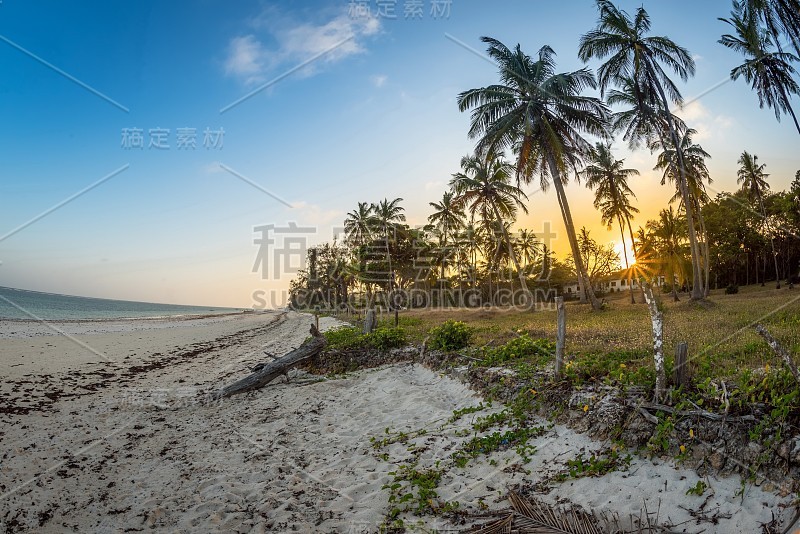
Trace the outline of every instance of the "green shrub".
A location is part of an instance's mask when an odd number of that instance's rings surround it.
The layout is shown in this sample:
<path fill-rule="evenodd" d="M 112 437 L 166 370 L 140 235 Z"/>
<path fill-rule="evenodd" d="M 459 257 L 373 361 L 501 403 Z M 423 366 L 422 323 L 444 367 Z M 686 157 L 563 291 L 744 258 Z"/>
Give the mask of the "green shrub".
<path fill-rule="evenodd" d="M 327 348 L 337 350 L 348 350 L 371 347 L 380 350 L 386 350 L 403 346 L 406 342 L 406 336 L 405 332 L 402 328 L 386 327 L 379 327 L 369 334 L 363 334 L 359 328 L 346 326 L 330 330 L 324 333 L 327 340 Z"/>
<path fill-rule="evenodd" d="M 327 341 L 327 349 L 333 349 L 344 350 L 364 347 L 367 343 L 367 336 L 362 333 L 360 329 L 353 327 L 346 326 L 329 330 L 324 333 Z"/>
<path fill-rule="evenodd" d="M 728 294 L 737 294 L 739 291 L 739 286 L 735 284 L 731 284 L 726 288 L 725 293 Z"/>
<path fill-rule="evenodd" d="M 452 351 L 461 349 L 467 346 L 473 334 L 474 329 L 463 322 L 458 321 L 448 320 L 440 326 L 434 328 L 429 331 L 430 337 L 429 344 L 430 348 L 437 350 Z"/>
<path fill-rule="evenodd" d="M 404 329 L 397 327 L 379 327 L 366 337 L 369 344 L 373 347 L 380 350 L 386 350 L 403 346 L 406 342 L 406 335 Z"/>
<path fill-rule="evenodd" d="M 484 358 L 484 363 L 488 365 L 495 365 L 503 363 L 507 361 L 523 358 L 533 358 L 544 363 L 554 358 L 555 350 L 555 343 L 545 339 L 535 339 L 526 334 L 521 335 L 496 348 L 488 349 Z"/>

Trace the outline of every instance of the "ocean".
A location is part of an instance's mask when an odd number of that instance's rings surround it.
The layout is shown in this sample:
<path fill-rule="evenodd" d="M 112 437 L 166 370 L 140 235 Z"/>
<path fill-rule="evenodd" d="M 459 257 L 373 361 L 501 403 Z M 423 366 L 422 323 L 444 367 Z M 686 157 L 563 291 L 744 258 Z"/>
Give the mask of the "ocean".
<path fill-rule="evenodd" d="M 73 320 L 160 317 L 169 316 L 219 314 L 241 312 L 243 308 L 228 308 L 201 306 L 189 306 L 105 299 L 55 294 L 10 288 L 0 286 L 0 319 L 16 319 Z"/>

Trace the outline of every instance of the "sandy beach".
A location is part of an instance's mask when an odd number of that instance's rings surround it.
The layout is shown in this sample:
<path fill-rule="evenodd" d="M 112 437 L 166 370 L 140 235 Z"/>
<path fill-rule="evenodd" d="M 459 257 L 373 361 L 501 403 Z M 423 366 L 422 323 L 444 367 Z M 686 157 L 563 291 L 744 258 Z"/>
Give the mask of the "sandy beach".
<path fill-rule="evenodd" d="M 311 317 L 289 311 L 175 320 L 55 323 L 63 334 L 30 322 L 0 322 L 0 418 L 0 527 L 6 532 L 377 532 L 390 510 L 386 485 L 393 481 L 392 472 L 413 455 L 420 469 L 448 462 L 478 413 L 452 421 L 453 411 L 479 405 L 481 399 L 462 382 L 409 362 L 325 378 L 296 371 L 261 390 L 204 405 L 201 394 L 245 375 L 251 366 L 299 346 L 306 337 Z M 458 503 L 462 512 L 505 508 L 508 488 L 533 487 L 546 503 L 567 501 L 626 520 L 641 516 L 644 506 L 662 524 L 672 524 L 674 532 L 762 532 L 762 524 L 787 522 L 795 515 L 790 500 L 748 484 L 743 489 L 739 478 L 702 478 L 711 490 L 699 497 L 685 493 L 701 479 L 694 471 L 634 456 L 628 469 L 594 477 L 543 482 L 564 468 L 566 459 L 610 447 L 563 427 L 541 422 L 543 432 L 531 441 L 530 461 L 523 464 L 514 449 L 472 459 L 465 467 L 448 467 L 438 486 L 438 500 Z M 454 532 L 464 527 L 439 517 L 403 515 L 407 527 Z M 374 447 L 370 440 L 394 436 L 405 431 L 409 438 Z M 332 319 L 321 318 L 321 330 L 336 325 Z M 500 411 L 504 407 L 496 404 L 479 415 Z"/>

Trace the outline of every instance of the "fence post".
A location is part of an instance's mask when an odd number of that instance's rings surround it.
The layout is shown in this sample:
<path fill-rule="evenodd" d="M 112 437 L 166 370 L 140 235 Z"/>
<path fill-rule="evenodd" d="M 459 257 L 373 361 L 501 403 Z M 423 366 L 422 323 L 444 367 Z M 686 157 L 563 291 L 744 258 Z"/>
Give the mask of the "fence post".
<path fill-rule="evenodd" d="M 681 342 L 677 344 L 676 349 L 674 365 L 673 379 L 676 388 L 686 383 L 688 376 L 687 360 L 688 354 L 688 346 L 687 342 Z"/>
<path fill-rule="evenodd" d="M 371 308 L 371 309 L 367 310 L 364 324 L 364 328 L 363 333 L 368 334 L 372 332 L 375 326 L 376 321 L 375 310 Z"/>
<path fill-rule="evenodd" d="M 566 329 L 566 314 L 563 295 L 555 298 L 557 309 L 557 329 L 556 352 L 555 375 L 556 378 L 560 378 L 563 362 L 563 357 Z"/>

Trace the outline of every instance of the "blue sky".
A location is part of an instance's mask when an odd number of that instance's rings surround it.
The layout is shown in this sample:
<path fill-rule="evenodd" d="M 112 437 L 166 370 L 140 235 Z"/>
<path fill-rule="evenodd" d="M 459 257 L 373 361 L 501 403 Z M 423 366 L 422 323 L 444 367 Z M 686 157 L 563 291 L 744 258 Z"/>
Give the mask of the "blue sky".
<path fill-rule="evenodd" d="M 347 2 L 194 2 L 76 3 L 5 0 L 0 5 L 0 114 L 3 118 L 0 237 L 125 165 L 124 171 L 0 242 L 0 285 L 71 294 L 190 304 L 252 306 L 254 291 L 277 291 L 276 305 L 291 276 L 251 272 L 258 251 L 252 227 L 268 223 L 284 228 L 289 221 L 318 230 L 305 236 L 310 244 L 328 240 L 355 203 L 403 196 L 410 223 L 424 224 L 429 202 L 439 199 L 460 158 L 474 147 L 466 135 L 469 116 L 458 111 L 454 98 L 461 91 L 495 82 L 497 68 L 453 40 L 483 51 L 480 35 L 490 35 L 533 54 L 546 43 L 556 50 L 561 71 L 581 68 L 576 54 L 579 36 L 592 27 L 597 16 L 592 2 L 452 1 L 448 16 L 432 17 L 430 0 L 424 0 L 422 19 L 404 19 L 405 0 L 395 2 L 396 20 L 378 15 L 375 0 L 369 16 L 354 16 Z M 774 189 L 785 189 L 799 166 L 798 137 L 790 121 L 776 122 L 771 111 L 759 109 L 755 96 L 742 80 L 724 84 L 677 113 L 700 132 L 696 138 L 711 155 L 712 191 L 735 189 L 736 158 L 745 148 L 766 163 Z M 724 80 L 739 58 L 715 42 L 727 29 L 716 17 L 728 15 L 729 2 L 646 1 L 655 33 L 668 35 L 696 55 L 697 76 L 680 87 L 688 100 Z M 639 198 L 643 222 L 664 206 L 671 193 L 651 170 L 655 158 L 645 151 L 630 154 L 617 142 L 618 156 L 643 173 L 632 186 Z M 617 235 L 600 226 L 588 189 L 572 183 L 567 190 L 577 225 L 586 225 L 600 241 L 613 241 Z M 558 233 L 561 225 L 553 194 L 534 193 L 521 225 L 537 231 L 549 220 Z M 347 38 L 347 42 L 225 112 L 219 110 Z M 144 130 L 144 149 L 125 149 L 121 144 L 123 127 Z M 196 150 L 183 150 L 176 147 L 177 128 L 196 128 Z M 148 129 L 169 129 L 169 149 L 148 148 Z M 222 147 L 203 147 L 203 130 L 225 130 Z M 222 168 L 220 163 L 290 204 L 291 208 Z M 105 96 L 100 96 L 33 58 L 32 54 Z M 620 6 L 633 11 L 641 2 L 622 1 Z M 566 238 L 558 238 L 555 247 L 565 252 Z"/>

